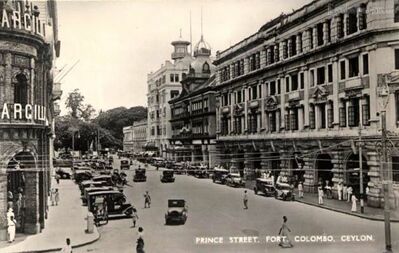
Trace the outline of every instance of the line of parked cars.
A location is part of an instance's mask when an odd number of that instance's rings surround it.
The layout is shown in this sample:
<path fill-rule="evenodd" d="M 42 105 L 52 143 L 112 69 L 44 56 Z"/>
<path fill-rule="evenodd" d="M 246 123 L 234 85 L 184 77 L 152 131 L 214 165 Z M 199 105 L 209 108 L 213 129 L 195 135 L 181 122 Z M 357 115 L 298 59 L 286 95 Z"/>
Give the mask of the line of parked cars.
<path fill-rule="evenodd" d="M 262 194 L 268 197 L 273 197 L 273 195 L 276 199 L 287 200 L 295 200 L 294 187 L 291 185 L 287 183 L 279 182 L 273 183 L 273 179 L 267 178 L 258 178 L 257 177 L 256 182 L 254 189 L 254 193 L 257 194 L 263 193 Z"/>

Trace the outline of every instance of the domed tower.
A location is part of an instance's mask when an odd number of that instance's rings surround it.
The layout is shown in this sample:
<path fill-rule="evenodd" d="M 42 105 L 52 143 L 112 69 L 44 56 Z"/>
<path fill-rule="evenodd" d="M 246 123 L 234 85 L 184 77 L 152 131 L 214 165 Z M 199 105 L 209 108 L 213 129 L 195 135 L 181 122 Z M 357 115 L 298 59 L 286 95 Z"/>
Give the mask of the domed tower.
<path fill-rule="evenodd" d="M 201 35 L 201 39 L 200 40 L 196 45 L 194 49 L 194 57 L 202 57 L 200 56 L 209 57 L 211 56 L 211 48 L 209 44 L 203 39 L 203 35 Z"/>

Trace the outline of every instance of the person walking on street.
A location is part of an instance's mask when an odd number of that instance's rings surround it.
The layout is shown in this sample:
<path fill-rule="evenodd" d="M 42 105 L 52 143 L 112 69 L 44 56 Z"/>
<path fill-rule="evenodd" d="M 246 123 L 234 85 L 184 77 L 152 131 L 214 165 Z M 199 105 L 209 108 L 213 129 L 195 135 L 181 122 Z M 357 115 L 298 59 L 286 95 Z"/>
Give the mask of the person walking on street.
<path fill-rule="evenodd" d="M 354 193 L 351 197 L 352 206 L 351 211 L 352 212 L 357 212 L 357 203 L 358 199 L 356 197 Z"/>
<path fill-rule="evenodd" d="M 323 205 L 323 197 L 324 193 L 321 184 L 318 188 L 318 203 L 319 205 Z"/>
<path fill-rule="evenodd" d="M 301 181 L 298 183 L 298 192 L 299 198 L 303 198 L 303 185 Z"/>
<path fill-rule="evenodd" d="M 70 238 L 66 238 L 66 245 L 62 248 L 60 252 L 65 253 L 72 253 L 72 248 Z"/>
<path fill-rule="evenodd" d="M 57 207 L 59 200 L 59 193 L 58 189 L 55 189 L 55 196 L 54 196 L 56 205 Z"/>
<path fill-rule="evenodd" d="M 133 223 L 133 227 L 137 226 L 136 225 L 136 223 L 139 217 L 138 216 L 137 211 L 134 207 L 133 209 L 132 218 Z"/>
<path fill-rule="evenodd" d="M 136 252 L 139 253 L 145 253 L 144 250 L 144 240 L 143 236 L 144 234 L 143 229 L 144 228 L 140 227 L 138 229 L 138 238 L 136 244 Z"/>
<path fill-rule="evenodd" d="M 340 181 L 337 186 L 338 196 L 338 200 L 340 200 L 341 202 L 342 198 L 342 191 L 343 189 L 342 184 Z"/>
<path fill-rule="evenodd" d="M 280 241 L 279 246 L 283 247 L 284 248 L 289 248 L 293 247 L 293 246 L 289 238 L 289 234 L 291 231 L 287 225 L 286 223 L 287 221 L 287 217 L 285 216 L 283 216 L 283 223 L 278 234 L 282 236 L 282 240 Z"/>
<path fill-rule="evenodd" d="M 346 201 L 347 199 L 347 187 L 345 183 L 343 186 L 343 200 Z"/>
<path fill-rule="evenodd" d="M 13 210 L 11 207 L 8 209 L 7 216 L 7 222 L 8 228 L 7 226 L 8 238 L 8 242 L 11 243 L 13 242 L 15 238 L 16 226 L 16 222 Z"/>
<path fill-rule="evenodd" d="M 58 174 L 56 174 L 55 177 L 57 184 L 58 185 L 60 181 L 60 175 Z"/>
<path fill-rule="evenodd" d="M 248 199 L 247 190 L 245 190 L 244 193 L 243 199 L 244 209 L 248 209 Z"/>
<path fill-rule="evenodd" d="M 145 194 L 144 193 L 145 203 L 144 208 L 147 208 L 147 205 L 149 209 L 150 208 L 151 200 L 151 198 L 147 190 Z"/>

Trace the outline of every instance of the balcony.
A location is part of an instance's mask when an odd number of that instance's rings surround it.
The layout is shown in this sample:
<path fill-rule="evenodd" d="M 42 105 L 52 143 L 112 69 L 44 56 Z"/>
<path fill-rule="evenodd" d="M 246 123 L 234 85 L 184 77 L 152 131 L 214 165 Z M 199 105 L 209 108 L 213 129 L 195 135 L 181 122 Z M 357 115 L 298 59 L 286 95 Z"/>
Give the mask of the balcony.
<path fill-rule="evenodd" d="M 62 93 L 61 87 L 61 83 L 54 83 L 53 86 L 52 97 L 53 101 L 61 99 Z"/>

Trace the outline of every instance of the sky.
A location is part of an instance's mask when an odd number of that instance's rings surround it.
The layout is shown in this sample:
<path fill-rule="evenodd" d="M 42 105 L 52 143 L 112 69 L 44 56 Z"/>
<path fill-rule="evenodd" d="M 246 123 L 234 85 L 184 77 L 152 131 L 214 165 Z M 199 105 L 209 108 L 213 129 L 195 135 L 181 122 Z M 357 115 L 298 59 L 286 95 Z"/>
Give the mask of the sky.
<path fill-rule="evenodd" d="M 192 23 L 192 37 L 193 47 L 199 41 L 201 34 L 201 7 L 202 9 L 204 39 L 212 46 L 212 53 L 214 57 L 217 50 L 222 51 L 255 33 L 263 24 L 276 17 L 283 12 L 287 14 L 310 2 L 310 0 L 138 0 L 112 1 L 74 1 L 58 0 L 58 6 L 59 38 L 61 42 L 61 54 L 57 61 L 57 67 L 66 71 L 78 62 L 61 81 L 63 93 L 61 103 L 62 114 L 66 113 L 65 102 L 68 93 L 78 88 L 85 97 L 85 103 L 93 105 L 96 110 L 106 110 L 120 106 L 129 107 L 141 105 L 146 107 L 147 81 L 147 74 L 160 68 L 162 63 L 170 59 L 173 48 L 170 42 L 179 39 L 181 29 L 182 38 L 190 41 L 190 11 Z"/>

